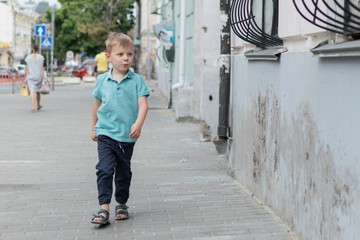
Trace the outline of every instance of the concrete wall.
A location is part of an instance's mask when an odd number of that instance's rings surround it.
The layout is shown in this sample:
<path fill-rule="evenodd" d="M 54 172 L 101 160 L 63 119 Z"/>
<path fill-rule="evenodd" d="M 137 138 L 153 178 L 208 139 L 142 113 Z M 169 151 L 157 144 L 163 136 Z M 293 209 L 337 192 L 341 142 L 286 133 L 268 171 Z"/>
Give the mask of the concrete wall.
<path fill-rule="evenodd" d="M 192 47 L 194 62 L 194 76 L 192 80 L 187 79 L 183 88 L 173 91 L 174 109 L 176 118 L 192 118 L 203 121 L 203 133 L 204 137 L 215 137 L 217 134 L 218 114 L 219 76 L 219 68 L 216 64 L 220 51 L 220 18 L 219 1 L 215 0 L 201 0 L 195 1 L 194 22 L 194 45 Z M 158 70 L 158 77 L 159 86 L 164 95 L 169 97 L 169 80 L 170 78 L 169 69 L 160 67 Z M 177 67 L 179 63 L 177 59 L 173 68 L 173 83 L 176 83 L 179 79 Z M 177 47 L 175 52 L 176 58 L 179 57 L 179 47 Z M 180 26 L 175 26 L 175 30 L 179 31 Z M 175 2 L 180 6 L 180 1 Z M 187 84 L 191 82 L 194 84 Z"/>
<path fill-rule="evenodd" d="M 202 133 L 204 137 L 213 137 L 217 136 L 219 101 L 219 68 L 216 64 L 218 58 L 220 54 L 220 17 L 219 0 L 200 0 L 195 2 L 195 14 L 194 47 L 194 63 L 195 67 L 194 78 L 194 91 L 196 96 L 198 96 L 198 104 L 195 105 L 194 113 L 200 115 L 196 118 L 203 120 Z"/>
<path fill-rule="evenodd" d="M 170 69 L 166 68 L 159 67 L 157 70 L 158 72 L 158 83 L 159 89 L 165 97 L 169 100 L 170 98 Z"/>
<path fill-rule="evenodd" d="M 293 226 L 296 232 L 305 239 L 337 240 L 342 239 L 357 239 L 360 234 L 360 166 L 359 162 L 360 152 L 358 136 L 360 132 L 360 113 L 359 108 L 360 96 L 358 92 L 360 88 L 360 58 L 322 58 L 307 52 L 282 53 L 280 61 L 249 61 L 242 55 L 233 57 L 232 101 L 233 121 L 233 140 L 230 147 L 229 168 L 234 176 L 260 199 L 272 208 L 283 219 Z"/>

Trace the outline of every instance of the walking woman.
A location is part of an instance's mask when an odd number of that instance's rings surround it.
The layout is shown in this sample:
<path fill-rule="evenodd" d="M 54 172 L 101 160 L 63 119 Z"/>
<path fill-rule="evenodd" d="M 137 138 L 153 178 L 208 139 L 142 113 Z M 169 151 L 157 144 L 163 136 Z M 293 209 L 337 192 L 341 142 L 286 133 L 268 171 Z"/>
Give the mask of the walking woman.
<path fill-rule="evenodd" d="M 29 55 L 25 58 L 26 65 L 25 80 L 25 84 L 27 81 L 28 88 L 30 92 L 30 97 L 32 106 L 32 110 L 31 110 L 34 114 L 35 110 L 35 96 L 36 94 L 37 110 L 39 110 L 43 107 L 40 103 L 41 98 L 40 89 L 43 83 L 45 84 L 44 68 L 43 66 L 44 58 L 42 55 L 38 54 L 39 47 L 37 44 L 33 44 L 32 49 L 33 53 Z"/>

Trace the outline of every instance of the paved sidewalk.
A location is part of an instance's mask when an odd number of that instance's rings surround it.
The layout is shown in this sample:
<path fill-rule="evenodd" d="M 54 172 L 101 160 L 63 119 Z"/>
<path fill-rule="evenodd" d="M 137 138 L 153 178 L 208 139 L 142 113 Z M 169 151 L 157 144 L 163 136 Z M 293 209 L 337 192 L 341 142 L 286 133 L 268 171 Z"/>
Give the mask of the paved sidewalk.
<path fill-rule="evenodd" d="M 199 142 L 199 128 L 197 124 L 186 122 L 176 122 L 171 110 L 166 109 L 167 103 L 158 93 L 156 87 L 153 83 L 149 86 L 152 95 L 149 99 L 149 113 L 142 132 L 142 136 L 136 145 L 132 162 L 133 170 L 133 179 L 131 189 L 131 197 L 128 203 L 131 216 L 127 221 L 114 221 L 114 203 L 111 204 L 110 225 L 103 227 L 99 227 L 90 223 L 92 213 L 98 211 L 95 167 L 97 160 L 96 144 L 90 138 L 93 85 L 58 86 L 49 96 L 43 96 L 44 109 L 32 114 L 29 98 L 10 94 L 0 94 L 0 170 L 0 239 L 5 240 L 19 239 L 23 240 L 82 239 L 163 240 L 179 239 L 214 240 L 239 240 L 243 239 L 282 240 L 296 239 L 281 222 L 242 189 L 239 184 L 226 174 L 226 158 L 218 155 L 212 142 Z"/>

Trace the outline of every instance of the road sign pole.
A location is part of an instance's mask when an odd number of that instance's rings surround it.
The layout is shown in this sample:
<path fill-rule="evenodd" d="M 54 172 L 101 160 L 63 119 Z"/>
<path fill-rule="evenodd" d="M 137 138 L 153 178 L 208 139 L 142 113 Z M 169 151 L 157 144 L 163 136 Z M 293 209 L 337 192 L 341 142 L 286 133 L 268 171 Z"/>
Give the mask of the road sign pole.
<path fill-rule="evenodd" d="M 49 53 L 50 52 L 46 51 L 46 71 L 48 76 L 49 72 L 49 65 L 48 67 L 49 63 Z M 47 80 L 47 75 L 46 78 Z"/>
<path fill-rule="evenodd" d="M 41 56 L 41 40 L 42 36 L 40 34 L 39 39 L 39 53 Z"/>
<path fill-rule="evenodd" d="M 55 6 L 52 7 L 51 24 L 51 33 L 52 37 L 51 52 L 51 83 L 52 91 L 54 91 L 54 75 L 53 71 L 54 59 L 53 54 L 54 56 L 54 52 L 55 34 L 55 23 L 54 25 L 55 17 Z"/>
<path fill-rule="evenodd" d="M 12 94 L 14 94 L 15 90 L 14 81 L 14 76 L 15 78 L 14 74 L 16 73 L 9 72 L 12 74 Z"/>

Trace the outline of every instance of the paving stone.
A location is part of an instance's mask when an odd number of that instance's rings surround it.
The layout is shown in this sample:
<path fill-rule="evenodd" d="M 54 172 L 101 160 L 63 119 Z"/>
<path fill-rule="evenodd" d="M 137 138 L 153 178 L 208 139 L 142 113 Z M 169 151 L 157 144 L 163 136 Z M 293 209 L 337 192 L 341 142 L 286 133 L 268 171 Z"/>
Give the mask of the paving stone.
<path fill-rule="evenodd" d="M 288 227 L 253 198 L 233 179 L 227 175 L 226 157 L 217 154 L 215 146 L 212 142 L 201 142 L 199 138 L 199 124 L 191 122 L 175 122 L 172 110 L 167 108 L 167 101 L 160 95 L 155 82 L 148 83 L 152 94 L 149 98 L 149 112 L 142 131 L 142 135 L 136 145 L 132 161 L 133 177 L 128 205 L 131 218 L 125 221 L 115 221 L 114 212 L 115 203 L 111 202 L 110 220 L 112 224 L 105 226 L 96 226 L 90 223 L 92 214 L 98 210 L 97 191 L 95 169 L 97 158 L 96 144 L 90 140 L 91 116 L 93 101 L 91 94 L 94 84 L 56 86 L 56 91 L 42 98 L 44 108 L 35 113 L 30 113 L 30 99 L 15 95 L 0 93 L 1 132 L 4 137 L 0 138 L 0 168 L 2 172 L 0 176 L 0 239 L 9 240 L 88 239 L 161 240 L 223 240 L 260 239 L 292 240 L 297 238 Z"/>

